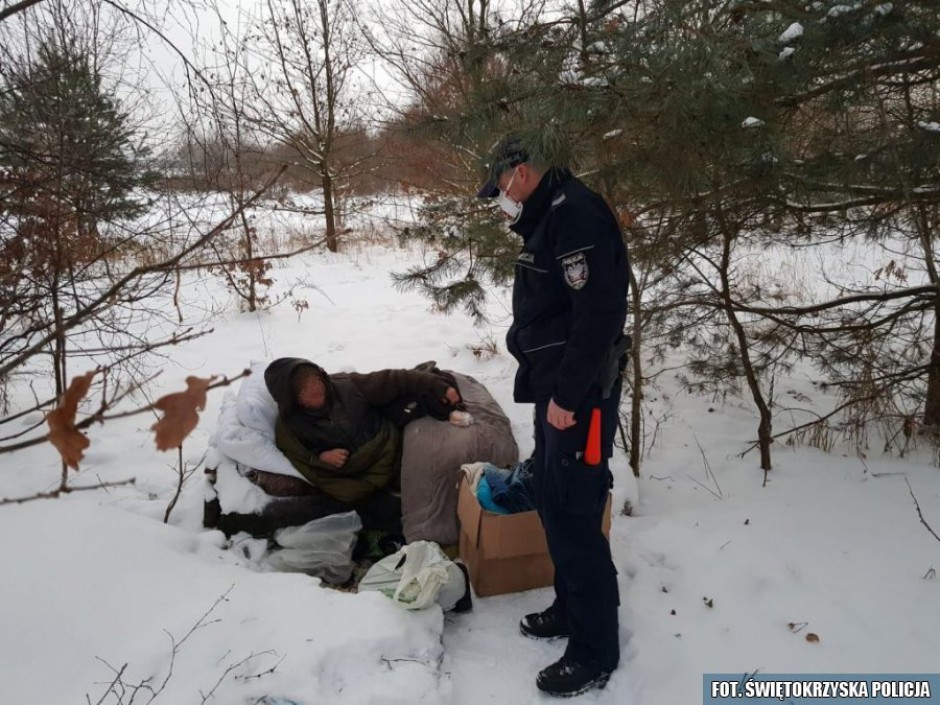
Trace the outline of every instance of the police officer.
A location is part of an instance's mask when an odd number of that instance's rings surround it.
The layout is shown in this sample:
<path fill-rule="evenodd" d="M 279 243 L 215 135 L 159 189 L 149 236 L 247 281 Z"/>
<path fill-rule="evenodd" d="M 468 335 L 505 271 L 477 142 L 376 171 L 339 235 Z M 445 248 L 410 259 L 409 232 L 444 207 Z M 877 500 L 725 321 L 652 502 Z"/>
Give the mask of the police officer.
<path fill-rule="evenodd" d="M 616 427 L 626 343 L 624 333 L 630 272 L 627 253 L 615 216 L 605 201 L 566 169 L 542 162 L 519 134 L 506 135 L 490 154 L 489 179 L 477 197 L 495 198 L 524 242 L 515 264 L 512 323 L 507 336 L 508 349 L 519 363 L 513 394 L 516 402 L 535 404 L 534 484 L 538 510 L 555 568 L 555 602 L 542 612 L 526 615 L 519 624 L 523 635 L 540 639 L 569 638 L 563 657 L 537 674 L 537 688 L 552 695 L 569 696 L 604 687 L 619 661 L 618 587 L 609 545 L 601 529 L 612 476 L 608 468 Z M 601 458 L 586 456 L 591 420 L 600 417 Z"/>

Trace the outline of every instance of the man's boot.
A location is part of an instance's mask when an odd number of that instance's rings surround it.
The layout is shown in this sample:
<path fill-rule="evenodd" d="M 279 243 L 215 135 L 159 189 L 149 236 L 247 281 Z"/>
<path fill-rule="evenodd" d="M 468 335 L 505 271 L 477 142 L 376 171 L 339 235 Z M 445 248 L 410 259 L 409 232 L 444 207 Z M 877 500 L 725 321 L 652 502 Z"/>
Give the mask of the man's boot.
<path fill-rule="evenodd" d="M 547 694 L 560 697 L 570 697 L 582 694 L 592 689 L 605 687 L 611 675 L 611 671 L 581 664 L 563 656 L 561 659 L 542 670 L 539 674 L 536 681 L 537 687 Z"/>
<path fill-rule="evenodd" d="M 536 639 L 555 639 L 569 636 L 569 629 L 566 616 L 561 615 L 554 605 L 543 611 L 526 615 L 520 622 L 520 630 L 523 635 Z"/>

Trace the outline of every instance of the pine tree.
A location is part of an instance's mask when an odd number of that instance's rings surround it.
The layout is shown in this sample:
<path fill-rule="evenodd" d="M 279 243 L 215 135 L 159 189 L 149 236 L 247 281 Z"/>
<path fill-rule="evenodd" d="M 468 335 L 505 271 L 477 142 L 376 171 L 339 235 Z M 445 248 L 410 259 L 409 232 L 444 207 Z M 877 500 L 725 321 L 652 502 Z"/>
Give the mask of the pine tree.
<path fill-rule="evenodd" d="M 134 191 L 147 181 L 146 151 L 138 145 L 128 115 L 122 112 L 115 96 L 103 87 L 101 75 L 94 69 L 89 58 L 74 45 L 57 46 L 48 41 L 39 46 L 35 57 L 13 67 L 0 94 L 0 167 L 4 174 L 3 208 L 24 218 L 41 218 L 50 211 L 72 224 L 73 232 L 61 235 L 82 238 L 96 234 L 99 224 L 133 217 L 141 212 L 142 204 Z"/>
<path fill-rule="evenodd" d="M 103 275 L 102 264 L 119 253 L 123 235 L 112 234 L 111 229 L 140 214 L 146 205 L 137 190 L 151 178 L 145 164 L 146 151 L 138 146 L 129 118 L 112 92 L 104 88 L 102 77 L 75 41 L 52 41 L 50 32 L 34 53 L 9 67 L 0 96 L 0 261 L 0 308 L 3 312 L 4 343 L 0 355 L 13 354 L 37 331 L 58 329 L 51 351 L 57 394 L 65 389 L 69 351 L 64 320 L 86 297 L 82 283 Z"/>
<path fill-rule="evenodd" d="M 613 205 L 627 231 L 635 269 L 634 318 L 650 335 L 633 337 L 656 356 L 682 344 L 690 351 L 686 378 L 691 389 L 723 394 L 748 390 L 758 411 L 762 468 L 770 469 L 775 379 L 800 357 L 810 360 L 842 391 L 856 425 L 875 415 L 908 416 L 919 403 L 929 424 L 940 419 L 940 338 L 934 234 L 940 222 L 940 43 L 940 18 L 932 2 L 857 3 L 784 1 L 772 3 L 648 0 L 627 16 L 621 4 L 571 2 L 563 17 L 491 32 L 483 71 L 456 102 L 428 113 L 427 130 L 459 154 L 483 155 L 496 137 L 510 129 L 565 136 L 575 148 L 565 159 Z M 837 290 L 834 300 L 812 301 L 760 261 L 760 252 L 849 241 L 857 237 L 886 245 L 886 261 L 869 282 Z M 432 217 L 418 234 L 437 234 L 442 247 L 438 265 L 409 277 L 455 305 L 459 294 L 480 296 L 472 280 L 501 270 L 506 260 L 468 260 L 468 246 L 486 240 L 473 219 L 483 212 L 469 204 L 469 185 L 445 210 L 447 228 L 436 228 Z M 488 251 L 513 257 L 512 241 Z M 889 257 L 890 248 L 900 242 L 903 254 Z"/>

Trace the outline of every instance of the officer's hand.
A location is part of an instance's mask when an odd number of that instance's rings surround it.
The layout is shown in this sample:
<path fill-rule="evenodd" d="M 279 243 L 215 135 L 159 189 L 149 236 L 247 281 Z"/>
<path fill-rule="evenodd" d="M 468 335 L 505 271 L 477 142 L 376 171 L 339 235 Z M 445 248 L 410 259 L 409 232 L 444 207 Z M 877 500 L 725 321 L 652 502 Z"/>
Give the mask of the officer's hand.
<path fill-rule="evenodd" d="M 576 422 L 574 412 L 566 410 L 557 405 L 553 398 L 549 404 L 547 411 L 547 420 L 550 425 L 559 430 L 565 430 L 575 425 Z"/>
<path fill-rule="evenodd" d="M 446 403 L 452 406 L 454 406 L 460 402 L 461 400 L 459 393 L 454 387 L 448 387 L 443 400 Z"/>
<path fill-rule="evenodd" d="M 321 461 L 330 466 L 337 469 L 343 467 L 349 456 L 349 451 L 345 449 L 339 448 L 320 453 L 318 457 Z"/>

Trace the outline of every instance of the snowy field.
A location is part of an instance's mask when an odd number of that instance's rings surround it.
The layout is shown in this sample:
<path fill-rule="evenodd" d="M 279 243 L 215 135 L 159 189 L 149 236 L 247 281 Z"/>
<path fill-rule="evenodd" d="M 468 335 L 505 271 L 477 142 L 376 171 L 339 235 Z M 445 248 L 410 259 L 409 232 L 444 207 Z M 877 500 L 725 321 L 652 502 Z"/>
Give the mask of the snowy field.
<path fill-rule="evenodd" d="M 517 630 L 521 615 L 548 606 L 549 589 L 476 600 L 469 614 L 406 613 L 377 594 L 352 595 L 322 588 L 314 578 L 266 571 L 218 532 L 202 530 L 202 470 L 190 480 L 168 526 L 161 522 L 175 484 L 176 454 L 157 454 L 148 430 L 153 418 L 139 417 L 91 429 L 91 446 L 73 485 L 137 478 L 135 485 L 0 508 L 0 704 L 129 703 L 133 691 L 107 692 L 117 673 L 128 686 L 140 685 L 134 703 L 201 704 L 247 705 L 277 695 L 305 704 L 545 703 L 533 684 L 537 671 L 560 656 L 564 645 L 525 640 Z M 756 431 L 755 415 L 746 400 L 688 396 L 669 373 L 647 395 L 647 453 L 641 481 L 635 481 L 622 454 L 614 457 L 615 511 L 611 540 L 620 579 L 622 663 L 605 690 L 587 694 L 578 701 L 627 705 L 694 705 L 701 702 L 703 672 L 872 672 L 936 672 L 940 651 L 940 544 L 918 520 L 908 481 L 927 521 L 940 531 L 940 473 L 926 448 L 903 460 L 885 456 L 776 446 L 770 483 L 764 489 L 756 452 L 739 457 Z M 311 357 L 330 372 L 412 366 L 427 359 L 481 379 L 510 416 L 522 453 L 531 451 L 531 408 L 512 403 L 513 363 L 501 341 L 510 322 L 506 291 L 492 292 L 489 325 L 477 329 L 463 314 L 436 315 L 418 294 L 396 292 L 387 273 L 417 263 L 422 253 L 374 243 L 275 265 L 275 293 L 288 297 L 271 312 L 239 314 L 218 279 L 191 274 L 185 288 L 191 308 L 214 312 L 213 333 L 173 351 L 151 394 L 181 390 L 186 375 L 236 374 L 252 362 L 290 355 Z M 2 456 L 0 499 L 53 489 L 58 481 L 58 457 L 50 445 Z M 199 426 L 183 448 L 186 463 L 199 463 L 226 392 L 214 391 Z M 828 407 L 806 370 L 778 382 L 778 395 L 792 394 L 823 411 Z M 500 344 L 495 357 L 473 353 L 493 339 Z M 290 300 L 303 297 L 310 307 L 298 313 Z M 632 517 L 618 511 L 629 501 Z"/>

